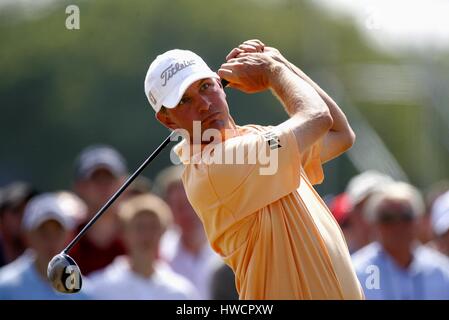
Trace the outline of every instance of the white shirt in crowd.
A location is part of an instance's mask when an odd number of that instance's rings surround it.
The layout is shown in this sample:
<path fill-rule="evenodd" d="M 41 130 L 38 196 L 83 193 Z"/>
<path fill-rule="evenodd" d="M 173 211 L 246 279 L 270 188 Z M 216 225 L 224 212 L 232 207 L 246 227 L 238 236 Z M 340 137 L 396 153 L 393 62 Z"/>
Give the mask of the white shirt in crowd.
<path fill-rule="evenodd" d="M 207 241 L 205 243 L 198 255 L 194 255 L 184 248 L 180 240 L 179 232 L 174 229 L 169 229 L 162 238 L 160 249 L 161 257 L 168 262 L 172 269 L 177 273 L 185 277 L 191 281 L 198 291 L 200 299 L 204 300 L 211 299 L 211 279 L 221 259 L 212 249 Z"/>
<path fill-rule="evenodd" d="M 96 272 L 89 276 L 89 281 L 84 290 L 94 299 L 111 300 L 185 300 L 198 299 L 198 293 L 190 281 L 172 271 L 170 267 L 164 262 L 157 262 L 154 267 L 155 269 L 153 274 L 147 278 L 137 274 L 131 269 L 127 256 L 118 256 L 110 265 L 103 269 Z"/>
<path fill-rule="evenodd" d="M 365 293 L 366 299 L 373 300 L 422 300 L 433 299 L 438 300 L 443 299 L 445 300 L 449 299 L 449 259 L 435 250 L 422 245 L 417 245 L 413 252 L 413 260 L 407 269 L 400 268 L 378 242 L 374 242 L 361 249 L 352 255 L 353 262 L 357 275 Z"/>
<path fill-rule="evenodd" d="M 83 290 L 75 294 L 66 294 L 60 293 L 53 289 L 50 283 L 40 274 L 39 274 L 35 264 L 35 254 L 30 248 L 14 261 L 0 269 L 0 300 L 55 300 L 70 299 L 68 300 L 79 299 L 83 300 L 89 298 Z"/>

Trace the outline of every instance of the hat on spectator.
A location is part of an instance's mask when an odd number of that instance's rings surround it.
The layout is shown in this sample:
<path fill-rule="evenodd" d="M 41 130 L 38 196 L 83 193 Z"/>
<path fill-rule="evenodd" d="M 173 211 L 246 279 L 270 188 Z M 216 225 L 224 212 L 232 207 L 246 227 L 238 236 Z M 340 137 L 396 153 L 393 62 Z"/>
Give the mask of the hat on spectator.
<path fill-rule="evenodd" d="M 71 230 L 74 226 L 74 222 L 71 216 L 65 211 L 68 210 L 64 206 L 59 195 L 55 193 L 44 193 L 33 198 L 29 201 L 25 209 L 22 223 L 23 229 L 30 231 L 36 229 L 46 221 L 55 220 L 66 230 Z"/>
<path fill-rule="evenodd" d="M 348 195 L 345 193 L 341 193 L 333 198 L 330 204 L 329 208 L 331 212 L 337 221 L 340 226 L 344 224 L 346 221 L 349 215 L 350 209 L 351 211 L 351 206 Z"/>
<path fill-rule="evenodd" d="M 1 189 L 0 194 L 0 210 L 4 208 L 15 208 L 22 204 L 23 202 L 27 201 L 34 196 L 38 194 L 38 192 L 31 184 L 21 181 L 17 181 L 9 184 Z"/>
<path fill-rule="evenodd" d="M 65 213 L 69 216 L 78 224 L 80 224 L 86 220 L 88 211 L 87 206 L 83 200 L 78 196 L 74 193 L 69 191 L 60 191 L 56 193 L 63 208 Z"/>
<path fill-rule="evenodd" d="M 447 192 L 439 196 L 435 201 L 432 207 L 431 212 L 431 225 L 435 235 L 440 236 L 446 233 L 449 229 L 449 190 Z"/>
<path fill-rule="evenodd" d="M 367 221 L 374 222 L 379 221 L 380 215 L 382 212 L 384 205 L 395 211 L 402 210 L 407 210 L 413 219 L 417 218 L 423 215 L 425 211 L 425 204 L 420 191 L 412 185 L 404 182 L 394 181 L 383 186 L 380 190 L 375 192 L 367 201 L 367 203 L 363 210 L 363 214 Z"/>
<path fill-rule="evenodd" d="M 348 200 L 353 207 L 360 203 L 364 200 L 372 193 L 376 191 L 381 187 L 386 184 L 393 182 L 393 179 L 389 176 L 381 173 L 374 170 L 370 170 L 362 173 L 352 178 L 349 182 L 347 186 L 345 191 L 348 196 Z"/>
<path fill-rule="evenodd" d="M 119 177 L 127 174 L 127 167 L 126 162 L 122 155 L 118 151 L 111 147 L 106 145 L 94 145 L 88 147 L 81 152 L 75 162 L 75 175 L 77 179 L 85 179 L 90 177 L 97 169 L 102 168 L 111 172 L 114 176 Z"/>

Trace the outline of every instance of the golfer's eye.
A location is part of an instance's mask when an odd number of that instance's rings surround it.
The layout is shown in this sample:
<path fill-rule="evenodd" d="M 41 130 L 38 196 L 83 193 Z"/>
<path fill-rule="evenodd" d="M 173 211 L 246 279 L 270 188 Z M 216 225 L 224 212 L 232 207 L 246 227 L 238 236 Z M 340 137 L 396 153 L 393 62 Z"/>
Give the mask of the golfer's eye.
<path fill-rule="evenodd" d="M 188 103 L 190 100 L 191 99 L 187 97 L 183 97 L 180 101 L 178 105 L 182 105 Z"/>
<path fill-rule="evenodd" d="M 201 90 L 203 91 L 207 89 L 211 86 L 211 84 L 207 82 L 204 82 L 201 86 Z"/>

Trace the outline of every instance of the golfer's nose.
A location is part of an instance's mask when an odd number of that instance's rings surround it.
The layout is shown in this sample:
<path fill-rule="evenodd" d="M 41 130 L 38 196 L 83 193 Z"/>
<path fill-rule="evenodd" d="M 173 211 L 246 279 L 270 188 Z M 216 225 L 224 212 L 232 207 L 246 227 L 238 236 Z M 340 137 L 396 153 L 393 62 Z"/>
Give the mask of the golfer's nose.
<path fill-rule="evenodd" d="M 207 96 L 199 95 L 198 104 L 198 109 L 200 112 L 204 112 L 209 111 L 211 104 Z"/>

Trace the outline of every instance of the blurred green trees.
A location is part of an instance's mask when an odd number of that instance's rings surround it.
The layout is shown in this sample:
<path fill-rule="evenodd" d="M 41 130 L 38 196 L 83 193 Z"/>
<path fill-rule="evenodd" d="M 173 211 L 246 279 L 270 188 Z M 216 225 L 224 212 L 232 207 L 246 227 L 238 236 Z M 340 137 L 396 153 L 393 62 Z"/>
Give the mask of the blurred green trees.
<path fill-rule="evenodd" d="M 73 159 L 82 148 L 92 143 L 108 143 L 118 148 L 127 158 L 132 170 L 168 133 L 156 120 L 143 92 L 143 81 L 148 65 L 156 55 L 172 48 L 191 49 L 203 57 L 216 70 L 230 49 L 247 39 L 258 38 L 280 50 L 289 59 L 314 77 L 322 72 L 334 75 L 339 85 L 335 87 L 324 77 L 316 78 L 317 82 L 332 93 L 336 93 L 337 100 L 345 110 L 344 101 L 349 99 L 378 132 L 413 182 L 422 187 L 449 174 L 448 150 L 425 129 L 433 126 L 433 117 L 423 117 L 428 112 L 423 107 L 427 101 L 397 105 L 356 99 L 358 90 L 351 85 L 353 79 L 347 66 L 362 64 L 400 64 L 400 60 L 377 53 L 365 43 L 351 24 L 333 20 L 305 1 L 245 1 L 229 0 L 225 1 L 98 0 L 94 1 L 57 1 L 54 5 L 43 10 L 44 15 L 31 19 L 17 19 L 14 12 L 6 9 L 0 12 L 0 103 L 1 107 L 0 126 L 1 133 L 0 184 L 15 178 L 29 179 L 43 189 L 70 188 Z M 231 111 L 238 123 L 276 124 L 287 118 L 282 108 L 269 92 L 250 96 L 227 88 Z M 325 167 L 328 175 L 321 192 L 339 192 L 352 174 L 357 173 L 352 164 L 344 156 Z M 79 5 L 81 15 L 81 30 L 66 30 L 65 25 L 65 7 L 70 4 Z M 150 177 L 169 163 L 168 150 L 145 172 Z M 335 88 L 344 88 L 344 96 L 338 95 Z"/>

